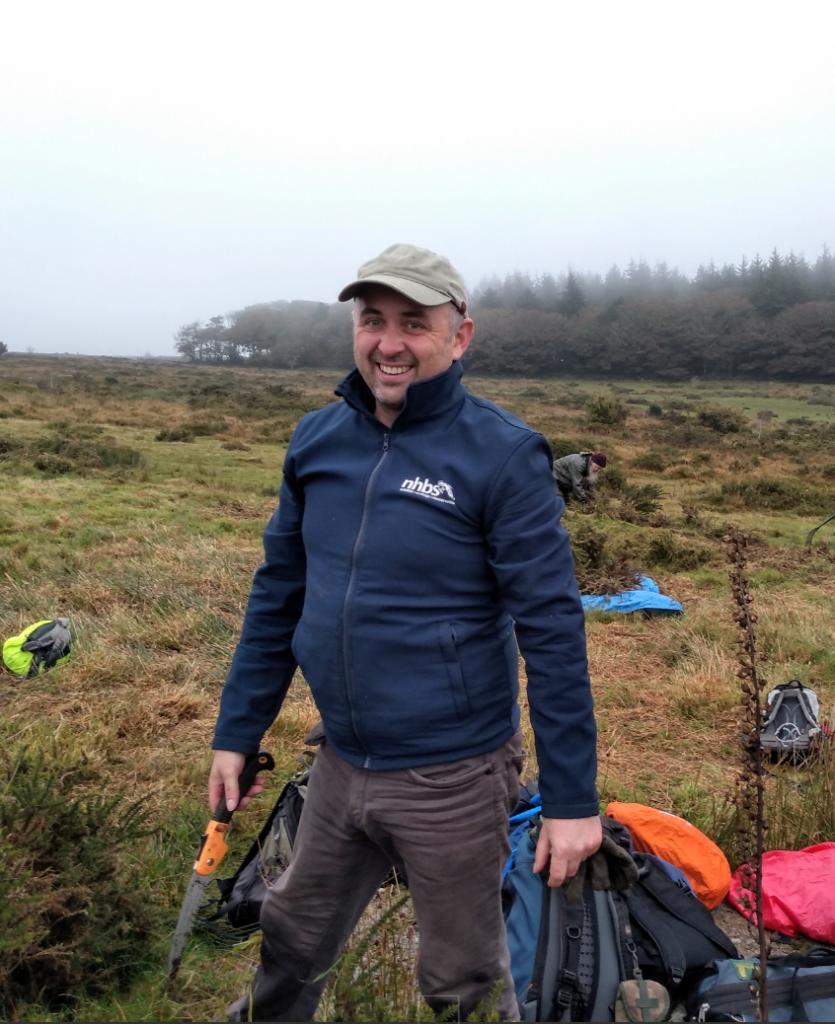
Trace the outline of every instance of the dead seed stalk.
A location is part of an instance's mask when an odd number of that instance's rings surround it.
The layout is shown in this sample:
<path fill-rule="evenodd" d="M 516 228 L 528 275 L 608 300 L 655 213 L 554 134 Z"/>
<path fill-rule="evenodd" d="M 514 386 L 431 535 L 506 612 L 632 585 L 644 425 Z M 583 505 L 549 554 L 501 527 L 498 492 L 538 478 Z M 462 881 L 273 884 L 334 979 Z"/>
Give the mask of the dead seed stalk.
<path fill-rule="evenodd" d="M 740 813 L 739 831 L 747 865 L 742 872 L 742 885 L 753 897 L 760 952 L 759 985 L 755 992 L 759 1020 L 768 1020 L 767 965 L 768 949 L 762 913 L 762 862 L 766 824 L 764 814 L 764 791 L 765 773 L 760 736 L 762 724 L 762 693 L 765 683 L 757 667 L 767 658 L 757 650 L 755 630 L 756 616 L 752 609 L 753 597 L 750 592 L 745 551 L 748 541 L 747 533 L 734 526 L 729 526 L 725 538 L 732 594 L 735 605 L 734 619 L 739 629 L 739 667 L 736 673 L 741 685 L 742 726 L 741 765 L 738 781 L 737 802 Z"/>

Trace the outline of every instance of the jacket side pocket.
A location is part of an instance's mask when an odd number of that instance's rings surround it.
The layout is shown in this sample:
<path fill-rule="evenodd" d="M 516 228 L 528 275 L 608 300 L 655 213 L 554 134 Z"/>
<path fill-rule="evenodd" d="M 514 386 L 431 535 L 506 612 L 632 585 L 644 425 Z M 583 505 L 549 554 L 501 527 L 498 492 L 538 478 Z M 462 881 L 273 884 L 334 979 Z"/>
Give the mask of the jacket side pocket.
<path fill-rule="evenodd" d="M 472 711 L 457 647 L 458 635 L 454 623 L 441 623 L 439 627 L 440 644 L 446 666 L 456 712 L 460 718 L 470 717 Z"/>

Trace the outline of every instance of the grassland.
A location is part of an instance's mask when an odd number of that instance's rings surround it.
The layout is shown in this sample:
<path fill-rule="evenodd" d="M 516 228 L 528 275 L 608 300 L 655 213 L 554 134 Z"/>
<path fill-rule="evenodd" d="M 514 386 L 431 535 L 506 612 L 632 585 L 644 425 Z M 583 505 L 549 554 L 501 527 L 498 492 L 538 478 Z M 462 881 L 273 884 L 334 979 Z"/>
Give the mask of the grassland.
<path fill-rule="evenodd" d="M 260 531 L 275 506 L 285 446 L 299 417 L 333 399 L 336 372 L 224 369 L 140 361 L 4 356 L 0 362 L 0 628 L 3 638 L 40 619 L 68 614 L 79 639 L 72 660 L 41 679 L 20 682 L 0 674 L 0 744 L 6 780 L 0 822 L 0 924 L 9 936 L 0 948 L 0 1016 L 13 1020 L 208 1020 L 245 986 L 258 951 L 254 941 L 226 950 L 196 935 L 175 990 L 165 993 L 163 978 L 167 944 L 206 814 L 204 792 L 213 719 L 260 548 Z M 798 678 L 817 688 L 830 721 L 835 703 L 835 571 L 828 527 L 812 548 L 803 546 L 807 532 L 835 510 L 835 387 L 739 382 L 659 383 L 468 379 L 470 389 L 507 407 L 542 430 L 559 454 L 582 447 L 607 450 L 611 459 L 593 512 L 567 511 L 566 521 L 589 580 L 607 580 L 625 560 L 683 603 L 685 618 L 645 620 L 595 616 L 588 621 L 589 652 L 600 731 L 601 800 L 634 799 L 690 816 L 736 856 L 731 795 L 738 751 L 734 632 L 721 537 L 728 521 L 751 531 L 750 570 L 771 683 Z M 812 779 L 795 771 L 773 779 L 771 844 L 798 847 L 835 836 L 831 770 L 818 769 Z M 271 794 L 294 769 L 304 734 L 318 716 L 301 677 L 265 743 L 278 759 Z M 387 1019 L 418 1011 L 403 938 L 414 930 L 407 907 L 396 907 L 382 932 L 391 989 L 402 990 Z M 343 979 L 331 989 L 329 1019 L 386 1019 L 364 1015 Z M 237 819 L 230 865 L 243 853 L 270 795 Z M 44 914 L 67 926 L 58 949 L 43 954 Z M 96 892 L 108 888 L 110 903 L 132 927 L 95 916 Z M 594 399 L 608 401 L 610 423 L 593 421 Z M 90 845 L 95 829 L 113 836 L 109 852 Z M 99 939 L 84 921 L 101 920 Z"/>

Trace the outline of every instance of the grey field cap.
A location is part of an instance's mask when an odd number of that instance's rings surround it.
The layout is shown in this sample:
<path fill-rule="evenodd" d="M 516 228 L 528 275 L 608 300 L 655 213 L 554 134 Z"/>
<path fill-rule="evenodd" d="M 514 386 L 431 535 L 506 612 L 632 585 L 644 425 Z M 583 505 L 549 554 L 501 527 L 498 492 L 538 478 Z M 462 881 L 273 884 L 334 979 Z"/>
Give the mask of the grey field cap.
<path fill-rule="evenodd" d="M 343 302 L 353 298 L 368 284 L 378 284 L 392 289 L 423 306 L 434 306 L 451 301 L 463 314 L 467 308 L 467 293 L 462 279 L 448 259 L 429 250 L 408 244 L 395 244 L 387 248 L 378 256 L 362 265 L 357 272 L 357 279 L 340 291 L 338 299 Z"/>

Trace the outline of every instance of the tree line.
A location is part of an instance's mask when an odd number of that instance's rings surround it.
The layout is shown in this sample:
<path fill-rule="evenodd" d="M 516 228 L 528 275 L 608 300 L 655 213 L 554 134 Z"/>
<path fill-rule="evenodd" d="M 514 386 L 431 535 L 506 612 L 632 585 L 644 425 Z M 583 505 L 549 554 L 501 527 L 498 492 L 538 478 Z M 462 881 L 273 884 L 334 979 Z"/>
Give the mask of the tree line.
<path fill-rule="evenodd" d="M 484 280 L 473 291 L 471 308 L 477 324 L 476 338 L 465 359 L 468 370 L 486 375 L 551 376 L 565 375 L 682 378 L 697 376 L 732 376 L 835 380 L 835 258 L 825 246 L 813 264 L 791 253 L 784 258 L 775 250 L 767 261 L 759 258 L 717 268 L 712 262 L 699 267 L 692 280 L 663 263 L 631 262 L 623 272 L 614 265 L 605 276 L 569 272 L 536 276 L 520 272 Z M 182 326 L 175 336 L 177 352 L 191 361 L 285 367 L 348 367 L 352 365 L 350 307 L 343 304 L 285 300 L 249 306 L 239 311 Z"/>

